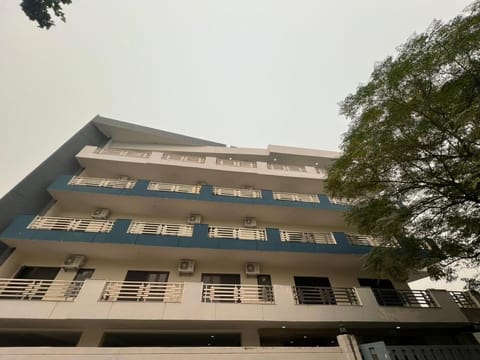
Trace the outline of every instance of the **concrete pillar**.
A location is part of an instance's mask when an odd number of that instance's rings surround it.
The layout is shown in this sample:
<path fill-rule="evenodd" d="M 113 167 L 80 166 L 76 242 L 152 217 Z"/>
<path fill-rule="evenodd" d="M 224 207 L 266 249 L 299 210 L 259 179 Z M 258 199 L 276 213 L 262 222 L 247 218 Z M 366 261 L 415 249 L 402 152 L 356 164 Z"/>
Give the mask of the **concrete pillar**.
<path fill-rule="evenodd" d="M 258 331 L 258 329 L 243 329 L 241 333 L 241 336 L 242 346 L 255 347 L 259 347 L 260 345 L 260 339 Z"/>
<path fill-rule="evenodd" d="M 362 360 L 362 358 L 357 341 L 354 335 L 348 334 L 337 335 L 337 340 L 340 347 L 345 356 L 344 359 L 347 360 Z"/>
<path fill-rule="evenodd" d="M 77 345 L 79 347 L 99 347 L 101 344 L 104 332 L 104 329 L 98 328 L 88 328 L 83 331 L 83 332 Z"/>

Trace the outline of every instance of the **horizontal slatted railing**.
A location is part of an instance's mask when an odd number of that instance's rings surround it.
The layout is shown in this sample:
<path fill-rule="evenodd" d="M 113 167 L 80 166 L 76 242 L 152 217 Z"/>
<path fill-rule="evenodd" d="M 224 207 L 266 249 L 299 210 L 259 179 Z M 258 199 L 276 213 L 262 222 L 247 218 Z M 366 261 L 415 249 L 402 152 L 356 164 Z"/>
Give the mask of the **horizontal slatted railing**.
<path fill-rule="evenodd" d="M 273 196 L 274 200 L 289 201 L 303 202 L 318 203 L 320 202 L 318 195 L 314 194 L 305 194 L 295 193 L 277 192 L 273 192 Z"/>
<path fill-rule="evenodd" d="M 27 227 L 28 229 L 45 230 L 59 230 L 68 231 L 91 232 L 107 233 L 111 231 L 115 221 L 109 220 L 84 219 L 61 217 L 54 217 L 36 216 L 33 220 Z"/>
<path fill-rule="evenodd" d="M 43 280 L 33 279 L 0 279 L 0 299 L 21 300 L 32 300 L 55 301 L 74 301 L 83 285 L 82 281 Z"/>
<path fill-rule="evenodd" d="M 381 238 L 368 235 L 350 234 L 346 234 L 347 238 L 352 245 L 371 246 L 379 246 L 381 242 Z"/>
<path fill-rule="evenodd" d="M 92 177 L 74 176 L 68 183 L 70 185 L 84 186 L 99 187 L 103 187 L 121 189 L 131 189 L 136 185 L 136 180 L 120 179 L 96 178 Z"/>
<path fill-rule="evenodd" d="M 216 163 L 217 165 L 228 166 L 236 167 L 251 168 L 256 168 L 258 164 L 254 161 L 237 160 L 225 159 L 218 158 L 216 159 Z"/>
<path fill-rule="evenodd" d="M 167 160 L 171 160 L 188 162 L 199 163 L 205 163 L 205 158 L 204 156 L 192 155 L 188 154 L 170 153 L 164 153 L 163 152 L 162 159 Z"/>
<path fill-rule="evenodd" d="M 136 301 L 140 302 L 151 301 L 157 301 L 174 303 L 178 303 L 182 301 L 184 283 L 160 282 L 150 282 L 128 281 L 108 281 L 105 286 L 101 298 L 102 301 Z"/>
<path fill-rule="evenodd" d="M 294 231 L 280 230 L 280 235 L 281 241 L 286 242 L 314 243 L 319 244 L 336 244 L 335 238 L 332 233 L 316 232 L 306 232 Z"/>
<path fill-rule="evenodd" d="M 127 233 L 134 234 L 158 235 L 167 236 L 174 236 L 191 237 L 193 234 L 193 225 L 181 224 L 155 223 L 150 222 L 146 222 L 132 221 L 129 226 Z"/>
<path fill-rule="evenodd" d="M 470 292 L 466 291 L 450 291 L 449 293 L 457 305 L 461 308 L 476 309 L 480 308 L 479 302 L 475 301 L 475 300 Z"/>
<path fill-rule="evenodd" d="M 176 192 L 181 193 L 199 194 L 201 189 L 201 185 L 174 184 L 172 183 L 165 183 L 150 181 L 147 187 L 147 190 L 154 191 Z"/>
<path fill-rule="evenodd" d="M 429 308 L 437 308 L 438 305 L 431 294 L 429 290 L 412 290 L 404 289 L 406 290 L 394 289 L 373 289 L 374 294 L 376 298 L 378 304 L 382 306 L 397 306 L 406 307 Z"/>
<path fill-rule="evenodd" d="M 266 231 L 262 229 L 240 228 L 228 227 L 224 227 L 214 226 L 209 228 L 208 234 L 209 238 L 225 238 L 247 240 L 257 240 L 266 241 Z"/>
<path fill-rule="evenodd" d="M 213 187 L 213 194 L 217 196 L 229 196 L 233 197 L 250 198 L 262 198 L 262 195 L 261 190 L 249 189 L 226 188 L 222 187 Z"/>
<path fill-rule="evenodd" d="M 295 304 L 309 304 L 332 305 L 360 305 L 359 299 L 355 289 L 353 288 L 338 288 L 326 287 L 304 286 L 292 286 Z"/>
<path fill-rule="evenodd" d="M 267 168 L 269 169 L 276 170 L 280 170 L 292 172 L 306 172 L 306 170 L 305 166 L 291 165 L 282 164 L 272 163 L 267 163 Z"/>
<path fill-rule="evenodd" d="M 274 300 L 273 287 L 268 285 L 250 285 L 228 284 L 203 284 L 202 302 L 220 302 L 233 303 L 256 304 L 274 304 Z"/>
<path fill-rule="evenodd" d="M 109 155 L 113 155 L 129 157 L 142 158 L 150 158 L 152 152 L 150 151 L 134 150 L 128 149 L 106 148 L 98 148 L 96 152 L 96 153 Z"/>

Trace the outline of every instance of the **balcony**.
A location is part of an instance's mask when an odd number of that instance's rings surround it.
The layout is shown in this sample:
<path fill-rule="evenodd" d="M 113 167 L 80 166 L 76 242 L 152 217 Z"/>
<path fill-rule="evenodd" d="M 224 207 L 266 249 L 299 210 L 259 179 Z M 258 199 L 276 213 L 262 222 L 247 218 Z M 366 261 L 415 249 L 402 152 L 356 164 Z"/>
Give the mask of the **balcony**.
<path fill-rule="evenodd" d="M 372 289 L 379 305 L 384 306 L 398 306 L 407 307 L 430 308 L 437 308 L 438 306 L 434 299 L 429 290 L 409 290 L 387 289 Z"/>
<path fill-rule="evenodd" d="M 157 282 L 120 281 L 107 281 L 101 296 L 101 301 L 135 301 L 139 302 L 152 301 L 156 301 L 174 303 L 178 303 L 182 301 L 183 287 L 183 283 Z"/>
<path fill-rule="evenodd" d="M 114 221 L 108 220 L 103 220 L 83 219 L 63 217 L 54 217 L 36 216 L 33 220 L 27 227 L 27 229 L 36 230 L 68 231 L 73 231 L 90 233 L 109 233 L 112 229 Z"/>
<path fill-rule="evenodd" d="M 155 320 L 206 320 L 263 322 L 288 324 L 329 323 L 333 326 L 338 326 L 338 321 L 357 323 L 392 323 L 451 324 L 456 326 L 460 323 L 469 324 L 469 320 L 455 302 L 448 292 L 439 290 L 431 290 L 430 294 L 437 306 L 433 307 L 401 306 L 384 307 L 378 304 L 374 294 L 370 288 L 338 288 L 294 287 L 287 285 L 262 286 L 246 284 L 209 284 L 197 282 L 171 283 L 89 280 L 83 282 L 2 279 L 0 293 L 0 318 L 37 319 L 57 319 L 138 320 L 148 321 Z"/>
<path fill-rule="evenodd" d="M 53 301 L 60 301 L 64 302 L 69 301 L 74 301 L 83 285 L 83 282 L 79 281 L 44 280 L 32 279 L 0 279 L 0 299 L 15 300 L 30 300 Z"/>
<path fill-rule="evenodd" d="M 263 188 L 280 177 L 282 178 L 282 183 L 277 190 L 282 191 L 288 191 L 288 188 L 307 192 L 316 191 L 323 186 L 322 181 L 326 179 L 326 170 L 310 166 L 270 163 L 263 161 L 248 161 L 209 156 L 201 156 L 190 154 L 182 154 L 178 153 L 107 148 L 103 149 L 90 146 L 86 146 L 76 156 L 81 166 L 87 169 L 98 177 L 113 177 L 118 174 L 117 165 L 121 165 L 125 174 L 134 178 L 149 178 L 153 171 L 162 176 L 161 181 L 169 182 L 177 181 L 181 183 L 195 183 L 200 179 L 209 183 L 214 183 L 220 186 L 240 187 L 244 184 L 248 184 L 257 188 Z"/>
<path fill-rule="evenodd" d="M 269 251 L 311 253 L 352 254 L 366 254 L 371 250 L 370 246 L 359 246 L 350 244 L 343 232 L 326 233 L 289 231 L 272 228 L 261 229 L 255 228 L 243 228 L 219 226 L 210 226 L 206 224 L 198 224 L 192 225 L 136 221 L 128 219 L 101 220 L 78 218 L 32 216 L 26 215 L 16 218 L 5 230 L 0 236 L 1 240 L 13 247 L 23 246 L 22 241 L 35 241 L 29 243 L 29 248 L 33 249 L 37 246 L 41 246 L 41 241 L 55 241 L 58 250 L 72 242 L 126 244 L 148 246 L 164 246 L 181 248 L 218 249 L 231 249 L 257 251 Z M 96 248 L 99 252 L 101 247 Z"/>
<path fill-rule="evenodd" d="M 250 285 L 220 284 L 203 284 L 202 298 L 202 302 L 209 303 L 217 302 L 220 303 L 231 303 L 254 304 L 274 304 L 274 295 L 272 286 Z"/>
<path fill-rule="evenodd" d="M 141 180 L 123 180 L 118 183 L 116 179 L 79 177 L 63 176 L 53 182 L 48 189 L 53 198 L 67 211 L 82 212 L 91 212 L 92 208 L 102 207 L 109 208 L 115 213 L 131 213 L 133 207 L 138 215 L 150 216 L 152 206 L 157 209 L 157 215 L 170 218 L 178 216 L 184 218 L 190 213 L 194 213 L 223 222 L 237 221 L 243 217 L 256 217 L 265 223 L 280 223 L 287 222 L 293 226 L 323 226 L 344 228 L 345 224 L 344 217 L 345 206 L 331 204 L 325 194 L 319 194 L 274 192 L 267 189 L 251 189 L 182 183 L 175 183 Z M 232 213 L 232 205 L 236 210 Z"/>
<path fill-rule="evenodd" d="M 292 286 L 295 304 L 308 304 L 331 305 L 352 305 L 359 306 L 360 302 L 354 288 L 339 288 L 325 287 L 303 286 Z"/>

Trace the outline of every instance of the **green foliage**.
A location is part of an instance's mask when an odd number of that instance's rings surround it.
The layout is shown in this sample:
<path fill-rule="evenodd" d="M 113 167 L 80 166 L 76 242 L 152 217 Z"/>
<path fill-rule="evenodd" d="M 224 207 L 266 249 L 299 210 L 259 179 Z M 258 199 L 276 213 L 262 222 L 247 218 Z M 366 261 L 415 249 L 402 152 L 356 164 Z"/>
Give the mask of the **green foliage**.
<path fill-rule="evenodd" d="M 49 11 L 53 11 L 53 14 L 58 17 L 64 22 L 66 21 L 62 6 L 63 5 L 71 4 L 72 0 L 22 0 L 20 5 L 25 14 L 29 17 L 30 20 L 38 22 L 38 27 L 48 29 L 55 24 Z"/>
<path fill-rule="evenodd" d="M 458 263 L 474 266 L 480 265 L 480 1 L 476 0 L 464 13 L 447 23 L 434 21 L 426 32 L 413 36 L 399 49 L 396 57 L 389 57 L 375 67 L 368 83 L 361 86 L 341 103 L 341 113 L 352 121 L 342 143 L 343 155 L 330 167 L 327 189 L 331 196 L 357 200 L 347 216 L 348 221 L 357 227 L 359 232 L 384 237 L 384 247 L 376 249 L 370 254 L 368 264 L 376 272 L 402 281 L 411 273 L 426 267 L 431 277 L 453 279 Z"/>

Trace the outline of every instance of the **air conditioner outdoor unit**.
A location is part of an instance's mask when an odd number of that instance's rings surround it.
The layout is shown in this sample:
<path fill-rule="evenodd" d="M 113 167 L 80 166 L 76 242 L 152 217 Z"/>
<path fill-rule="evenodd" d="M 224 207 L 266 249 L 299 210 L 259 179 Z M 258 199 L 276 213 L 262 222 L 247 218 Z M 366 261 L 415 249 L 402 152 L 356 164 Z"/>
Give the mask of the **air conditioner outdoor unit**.
<path fill-rule="evenodd" d="M 188 216 L 187 220 L 187 224 L 200 224 L 202 221 L 202 216 L 198 214 L 192 214 Z"/>
<path fill-rule="evenodd" d="M 244 226 L 247 228 L 255 228 L 257 225 L 256 219 L 254 218 L 248 217 L 244 219 Z"/>
<path fill-rule="evenodd" d="M 91 217 L 94 219 L 100 220 L 104 220 L 108 218 L 110 214 L 110 210 L 106 208 L 96 208 L 92 214 Z"/>
<path fill-rule="evenodd" d="M 190 259 L 183 259 L 179 261 L 178 266 L 178 272 L 181 274 L 193 274 L 194 272 L 195 265 L 195 261 Z"/>
<path fill-rule="evenodd" d="M 260 265 L 259 263 L 251 262 L 247 262 L 245 265 L 245 274 L 248 276 L 255 276 L 260 274 Z"/>
<path fill-rule="evenodd" d="M 62 269 L 65 271 L 75 271 L 79 269 L 84 263 L 86 260 L 86 256 L 84 255 L 80 255 L 76 254 L 78 255 L 71 255 L 66 258 L 62 265 Z"/>

